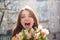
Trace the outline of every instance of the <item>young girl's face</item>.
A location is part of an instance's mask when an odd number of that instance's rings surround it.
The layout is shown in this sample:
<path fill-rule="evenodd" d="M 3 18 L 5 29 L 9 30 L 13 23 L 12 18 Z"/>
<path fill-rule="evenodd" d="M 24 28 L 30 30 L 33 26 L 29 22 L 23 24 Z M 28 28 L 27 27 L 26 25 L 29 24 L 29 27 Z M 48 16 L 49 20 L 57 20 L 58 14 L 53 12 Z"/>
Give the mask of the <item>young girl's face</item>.
<path fill-rule="evenodd" d="M 33 24 L 34 24 L 34 20 L 30 12 L 26 10 L 24 10 L 21 14 L 21 22 L 22 26 L 26 29 L 28 29 L 32 28 Z"/>

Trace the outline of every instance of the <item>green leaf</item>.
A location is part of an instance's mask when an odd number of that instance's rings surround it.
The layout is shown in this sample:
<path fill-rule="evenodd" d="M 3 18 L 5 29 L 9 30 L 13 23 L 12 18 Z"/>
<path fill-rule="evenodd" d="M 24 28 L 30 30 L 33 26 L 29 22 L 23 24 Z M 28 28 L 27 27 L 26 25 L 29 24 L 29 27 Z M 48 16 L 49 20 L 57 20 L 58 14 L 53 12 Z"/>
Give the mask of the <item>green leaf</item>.
<path fill-rule="evenodd" d="M 47 36 L 45 39 L 46 40 L 48 40 Z"/>
<path fill-rule="evenodd" d="M 23 32 L 22 37 L 23 35 L 23 40 L 27 40 L 25 31 L 24 30 L 23 28 L 22 30 L 22 34 Z"/>
<path fill-rule="evenodd" d="M 38 40 L 45 40 L 45 38 L 41 35 L 39 35 L 38 38 Z"/>
<path fill-rule="evenodd" d="M 36 30 L 39 28 L 35 27 L 35 31 Z"/>

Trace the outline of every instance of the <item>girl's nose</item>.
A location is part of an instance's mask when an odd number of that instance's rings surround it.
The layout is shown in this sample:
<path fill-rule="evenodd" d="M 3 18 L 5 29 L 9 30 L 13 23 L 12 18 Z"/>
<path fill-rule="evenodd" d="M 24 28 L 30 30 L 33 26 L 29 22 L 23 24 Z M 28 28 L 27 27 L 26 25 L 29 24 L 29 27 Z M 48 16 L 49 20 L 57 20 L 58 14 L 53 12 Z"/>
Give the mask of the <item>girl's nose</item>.
<path fill-rule="evenodd" d="M 29 17 L 26 17 L 25 20 L 28 21 L 29 21 Z"/>

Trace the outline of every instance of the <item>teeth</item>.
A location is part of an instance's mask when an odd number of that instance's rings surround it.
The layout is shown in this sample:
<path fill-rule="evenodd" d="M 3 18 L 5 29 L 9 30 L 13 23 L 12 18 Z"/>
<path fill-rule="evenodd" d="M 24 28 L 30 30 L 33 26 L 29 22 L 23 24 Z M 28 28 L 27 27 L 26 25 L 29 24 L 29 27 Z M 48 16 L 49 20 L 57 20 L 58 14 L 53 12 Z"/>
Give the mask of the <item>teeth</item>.
<path fill-rule="evenodd" d="M 30 23 L 25 23 L 25 25 L 30 25 Z"/>

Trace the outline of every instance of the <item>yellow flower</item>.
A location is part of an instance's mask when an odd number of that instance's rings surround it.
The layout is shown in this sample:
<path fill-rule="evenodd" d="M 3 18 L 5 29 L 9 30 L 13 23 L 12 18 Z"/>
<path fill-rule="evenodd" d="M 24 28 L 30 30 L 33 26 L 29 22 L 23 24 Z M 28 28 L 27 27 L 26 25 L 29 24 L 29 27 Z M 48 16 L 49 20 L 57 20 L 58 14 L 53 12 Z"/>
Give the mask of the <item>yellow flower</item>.
<path fill-rule="evenodd" d="M 21 31 L 18 35 L 19 40 L 22 40 L 23 38 L 22 33 Z"/>
<path fill-rule="evenodd" d="M 24 30 L 27 35 L 28 31 L 29 30 Z"/>

